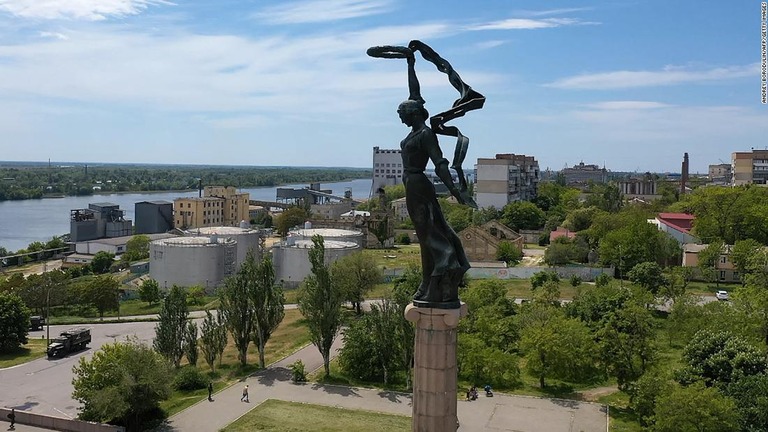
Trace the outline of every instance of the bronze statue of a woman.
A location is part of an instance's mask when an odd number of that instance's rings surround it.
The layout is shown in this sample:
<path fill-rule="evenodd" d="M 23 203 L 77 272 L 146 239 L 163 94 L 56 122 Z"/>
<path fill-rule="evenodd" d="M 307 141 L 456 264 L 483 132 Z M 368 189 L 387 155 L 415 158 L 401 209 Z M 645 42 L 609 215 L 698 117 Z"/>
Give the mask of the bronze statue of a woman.
<path fill-rule="evenodd" d="M 469 194 L 461 165 L 466 154 L 468 141 L 455 127 L 443 125 L 449 120 L 461 116 L 467 111 L 482 108 L 485 98 L 463 82 L 450 65 L 428 46 L 419 41 L 411 41 L 408 47 L 383 46 L 370 48 L 367 53 L 373 57 L 396 58 L 407 58 L 408 69 L 409 98 L 398 106 L 398 113 L 402 122 L 411 128 L 411 132 L 401 141 L 403 168 L 403 181 L 406 193 L 406 205 L 420 244 L 422 267 L 422 280 L 413 300 L 414 306 L 448 309 L 459 308 L 458 287 L 470 266 L 458 237 L 445 220 L 438 202 L 433 184 L 424 172 L 430 159 L 434 164 L 435 172 L 458 202 L 476 208 L 476 204 Z M 415 51 L 420 51 L 425 59 L 435 64 L 439 70 L 448 74 L 450 82 L 462 94 L 451 109 L 434 116 L 430 120 L 431 127 L 425 124 L 429 116 L 420 93 L 420 87 L 415 70 Z M 452 167 L 458 172 L 459 186 L 455 184 L 450 173 L 448 162 L 442 155 L 436 133 L 458 137 Z"/>

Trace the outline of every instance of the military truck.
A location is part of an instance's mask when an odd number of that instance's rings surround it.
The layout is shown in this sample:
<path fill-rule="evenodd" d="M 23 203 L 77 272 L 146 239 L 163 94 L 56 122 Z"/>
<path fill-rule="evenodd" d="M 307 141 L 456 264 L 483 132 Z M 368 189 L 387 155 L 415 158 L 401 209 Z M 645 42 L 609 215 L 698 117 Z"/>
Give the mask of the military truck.
<path fill-rule="evenodd" d="M 72 328 L 63 332 L 50 343 L 47 350 L 47 354 L 49 358 L 54 357 L 63 357 L 68 354 L 75 351 L 84 349 L 91 340 L 90 328 Z"/>
<path fill-rule="evenodd" d="M 45 320 L 43 317 L 39 316 L 31 316 L 30 319 L 30 324 L 29 329 L 33 331 L 41 330 L 44 324 L 45 324 Z"/>

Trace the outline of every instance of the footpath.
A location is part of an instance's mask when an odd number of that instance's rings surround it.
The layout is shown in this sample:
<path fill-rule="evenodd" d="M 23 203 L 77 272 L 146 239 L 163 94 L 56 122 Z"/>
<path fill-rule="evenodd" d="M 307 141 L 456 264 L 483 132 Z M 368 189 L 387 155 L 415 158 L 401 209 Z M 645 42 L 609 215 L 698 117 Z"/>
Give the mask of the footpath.
<path fill-rule="evenodd" d="M 309 372 L 323 367 L 322 359 L 316 347 L 309 345 L 294 354 L 245 379 L 213 395 L 213 401 L 204 400 L 172 417 L 158 430 L 162 432 L 209 432 L 221 430 L 266 400 L 270 399 L 410 416 L 412 411 L 410 394 L 373 389 L 318 384 L 314 383 L 294 384 L 290 381 L 291 375 L 288 365 L 301 358 Z M 513 431 L 520 432 L 604 432 L 607 428 L 607 411 L 603 405 L 566 400 L 497 394 L 492 398 L 481 397 L 475 402 L 458 401 L 458 416 L 461 423 L 459 432 L 469 432 Z M 249 388 L 249 403 L 241 402 L 242 389 L 247 384 Z M 333 345 L 334 357 L 343 344 L 340 336 Z"/>

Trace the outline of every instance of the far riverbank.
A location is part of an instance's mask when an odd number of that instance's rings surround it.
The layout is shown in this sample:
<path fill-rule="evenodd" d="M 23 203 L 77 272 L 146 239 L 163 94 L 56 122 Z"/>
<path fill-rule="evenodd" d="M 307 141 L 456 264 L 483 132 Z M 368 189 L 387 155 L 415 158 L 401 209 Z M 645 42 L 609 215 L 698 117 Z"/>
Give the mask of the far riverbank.
<path fill-rule="evenodd" d="M 69 217 L 71 209 L 87 208 L 90 203 L 109 202 L 119 205 L 126 213 L 127 218 L 134 220 L 134 206 L 136 202 L 151 200 L 163 200 L 172 202 L 175 198 L 196 196 L 198 191 L 194 189 L 181 191 L 108 193 L 88 196 L 69 196 L 62 198 L 51 198 L 0 202 L 0 245 L 10 251 L 15 251 L 26 248 L 31 242 L 38 241 L 46 242 L 54 236 L 69 233 Z M 368 178 L 332 183 L 321 183 L 321 188 L 332 190 L 334 195 L 343 195 L 346 189 L 351 189 L 353 198 L 363 200 L 369 197 L 372 180 Z M 277 187 L 298 188 L 308 187 L 308 183 L 298 183 L 272 187 L 243 188 L 239 191 L 249 193 L 252 200 L 275 201 Z"/>

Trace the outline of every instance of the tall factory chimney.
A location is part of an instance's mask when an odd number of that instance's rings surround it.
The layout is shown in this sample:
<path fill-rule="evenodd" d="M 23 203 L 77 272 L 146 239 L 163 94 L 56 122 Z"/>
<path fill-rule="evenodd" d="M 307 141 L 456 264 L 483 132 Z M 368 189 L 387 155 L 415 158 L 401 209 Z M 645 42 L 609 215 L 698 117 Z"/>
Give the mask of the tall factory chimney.
<path fill-rule="evenodd" d="M 685 194 L 686 187 L 689 177 L 689 157 L 687 151 L 684 155 L 684 158 L 682 164 L 681 174 L 680 187 L 680 193 L 681 195 Z"/>

